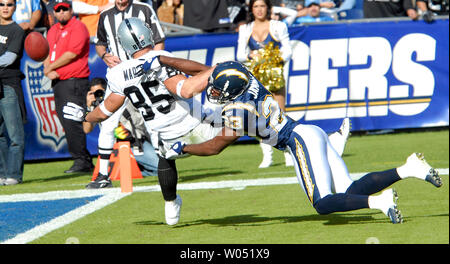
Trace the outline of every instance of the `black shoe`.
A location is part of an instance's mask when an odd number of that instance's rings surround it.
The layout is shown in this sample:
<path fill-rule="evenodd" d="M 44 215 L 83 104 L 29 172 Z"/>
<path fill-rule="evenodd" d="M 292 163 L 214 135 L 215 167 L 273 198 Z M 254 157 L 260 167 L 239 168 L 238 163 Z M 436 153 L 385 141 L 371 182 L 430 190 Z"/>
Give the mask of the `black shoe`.
<path fill-rule="evenodd" d="M 83 165 L 74 164 L 73 166 L 68 169 L 69 170 L 64 171 L 64 173 L 85 173 L 92 172 L 94 168 L 95 167 L 91 164 L 87 164 Z"/>
<path fill-rule="evenodd" d="M 86 189 L 96 189 L 113 187 L 112 183 L 109 177 L 110 176 L 104 175 L 99 173 L 95 180 L 90 182 L 87 186 L 86 184 Z"/>

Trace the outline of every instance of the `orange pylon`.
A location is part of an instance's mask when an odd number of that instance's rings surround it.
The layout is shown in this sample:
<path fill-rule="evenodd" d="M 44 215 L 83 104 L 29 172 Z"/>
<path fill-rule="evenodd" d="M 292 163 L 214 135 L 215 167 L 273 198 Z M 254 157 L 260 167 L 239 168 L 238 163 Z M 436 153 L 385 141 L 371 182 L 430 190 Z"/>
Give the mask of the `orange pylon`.
<path fill-rule="evenodd" d="M 121 174 L 124 173 L 130 175 L 132 179 L 142 179 L 143 177 L 136 160 L 130 148 L 130 144 L 127 140 L 123 142 L 119 142 L 115 143 L 113 147 L 113 151 L 110 156 L 108 172 L 109 176 L 112 181 L 116 181 L 121 180 Z M 99 161 L 100 157 L 99 155 L 97 161 L 93 174 L 91 181 L 95 180 L 98 175 L 99 171 Z M 124 145 L 128 152 L 124 151 L 120 152 L 119 148 Z M 125 164 L 126 170 L 122 168 L 122 164 Z M 129 167 L 127 166 L 128 162 L 130 165 Z"/>

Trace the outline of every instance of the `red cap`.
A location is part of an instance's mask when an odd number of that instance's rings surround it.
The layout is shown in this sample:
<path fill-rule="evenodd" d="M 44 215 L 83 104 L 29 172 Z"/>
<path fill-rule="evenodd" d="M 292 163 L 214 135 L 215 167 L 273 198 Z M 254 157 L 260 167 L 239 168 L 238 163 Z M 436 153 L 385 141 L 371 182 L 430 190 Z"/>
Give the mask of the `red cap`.
<path fill-rule="evenodd" d="M 59 0 L 55 1 L 55 3 L 53 9 L 56 11 L 57 8 L 61 6 L 69 8 L 71 8 L 71 1 L 63 0 Z"/>

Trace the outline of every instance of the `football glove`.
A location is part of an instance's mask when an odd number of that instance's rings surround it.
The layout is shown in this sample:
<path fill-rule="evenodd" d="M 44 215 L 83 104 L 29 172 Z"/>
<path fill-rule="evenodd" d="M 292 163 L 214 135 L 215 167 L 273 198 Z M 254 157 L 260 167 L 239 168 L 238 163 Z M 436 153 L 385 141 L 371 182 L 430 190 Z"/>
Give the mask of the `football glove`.
<path fill-rule="evenodd" d="M 171 147 L 165 154 L 165 158 L 171 160 L 187 156 L 190 154 L 183 152 L 183 149 L 186 144 L 182 142 L 178 141 L 179 142 L 174 143 Z"/>
<path fill-rule="evenodd" d="M 131 134 L 129 130 L 125 128 L 121 123 L 119 126 L 114 129 L 114 135 L 117 139 L 129 141 L 131 140 Z"/>
<path fill-rule="evenodd" d="M 63 108 L 63 113 L 64 113 L 63 117 L 67 119 L 69 119 L 80 122 L 84 121 L 86 114 L 86 109 L 78 105 L 71 102 L 67 102 L 65 106 Z"/>
<path fill-rule="evenodd" d="M 146 61 L 145 62 L 142 67 L 145 73 L 146 72 L 150 70 L 154 70 L 160 67 L 161 65 L 159 60 L 159 56 L 156 56 Z"/>

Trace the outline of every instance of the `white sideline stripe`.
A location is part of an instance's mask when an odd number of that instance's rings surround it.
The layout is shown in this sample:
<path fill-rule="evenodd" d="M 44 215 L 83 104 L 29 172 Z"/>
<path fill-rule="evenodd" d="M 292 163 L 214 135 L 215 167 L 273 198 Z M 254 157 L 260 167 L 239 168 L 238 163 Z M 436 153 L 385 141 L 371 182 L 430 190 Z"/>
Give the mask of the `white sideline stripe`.
<path fill-rule="evenodd" d="M 42 193 L 31 193 L 7 195 L 0 195 L 0 202 L 12 202 L 35 201 L 70 199 L 97 196 L 97 195 L 116 194 L 120 194 L 121 192 L 120 187 L 116 188 L 83 190 L 65 191 L 54 191 Z M 264 178 L 245 180 L 233 180 L 210 182 L 186 183 L 177 184 L 177 190 L 215 189 L 222 188 L 238 188 L 250 186 L 282 185 L 287 184 L 294 184 L 298 182 L 296 177 L 279 177 L 275 178 Z M 160 185 L 152 185 L 150 186 L 138 186 L 133 187 L 133 191 L 142 192 L 151 192 L 160 191 Z M 355 180 L 358 179 L 368 172 L 364 172 L 360 173 L 350 173 L 351 178 Z M 437 169 L 440 175 L 449 175 L 449 168 L 441 168 Z"/>
<path fill-rule="evenodd" d="M 55 191 L 43 193 L 35 193 L 4 195 L 0 195 L 0 202 L 38 201 L 49 200 L 68 199 L 97 196 L 102 194 L 103 196 L 92 202 L 71 211 L 59 217 L 55 218 L 50 221 L 35 227 L 30 230 L 20 234 L 15 237 L 0 243 L 1 244 L 25 244 L 45 235 L 50 232 L 73 222 L 89 214 L 121 199 L 132 193 L 121 193 L 120 188 L 112 188 L 110 189 L 88 190 L 60 191 Z M 298 183 L 297 177 L 280 177 L 278 178 L 265 178 L 245 180 L 234 180 L 210 182 L 186 183 L 177 185 L 177 190 L 190 190 L 211 189 L 230 188 L 233 190 L 241 190 L 248 186 L 260 186 L 277 185 L 294 184 Z M 133 192 L 153 192 L 160 191 L 160 185 L 153 185 L 151 186 L 138 186 L 133 188 Z M 351 179 L 357 179 L 368 173 L 350 173 Z M 440 175 L 449 175 L 449 168 L 437 169 Z"/>
<path fill-rule="evenodd" d="M 50 221 L 35 227 L 8 240 L 2 242 L 1 244 L 25 244 L 45 235 L 50 232 L 73 222 L 112 203 L 113 203 L 130 194 L 131 193 L 117 193 L 115 194 L 111 194 L 105 195 L 96 200 L 56 218 L 55 218 Z"/>
<path fill-rule="evenodd" d="M 88 189 L 68 191 L 53 191 L 41 193 L 28 193 L 20 194 L 4 195 L 0 195 L 0 202 L 13 202 L 36 201 L 41 201 L 67 199 L 71 199 L 89 197 L 101 195 L 121 193 L 120 188 L 114 188 L 112 189 L 102 189 L 88 190 Z"/>

